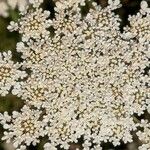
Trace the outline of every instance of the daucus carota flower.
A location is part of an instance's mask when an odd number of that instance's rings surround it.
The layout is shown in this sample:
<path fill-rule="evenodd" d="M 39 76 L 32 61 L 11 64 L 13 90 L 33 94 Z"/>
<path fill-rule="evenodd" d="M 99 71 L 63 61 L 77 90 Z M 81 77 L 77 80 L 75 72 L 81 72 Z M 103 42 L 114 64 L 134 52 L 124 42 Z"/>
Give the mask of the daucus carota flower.
<path fill-rule="evenodd" d="M 3 97 L 4 96 L 9 93 L 9 91 L 13 85 L 14 86 L 17 83 L 18 79 L 23 79 L 27 75 L 25 71 L 22 71 L 18 69 L 21 67 L 21 64 L 17 63 L 14 63 L 12 60 L 12 56 L 11 51 L 0 53 L 0 93 Z"/>
<path fill-rule="evenodd" d="M 6 129 L 5 133 L 4 131 L 4 136 L 2 139 L 2 140 L 6 140 L 8 142 L 13 139 L 13 143 L 14 147 L 22 149 L 25 145 L 29 145 L 32 143 L 33 145 L 37 145 L 35 144 L 39 143 L 39 138 L 40 136 L 44 136 L 44 132 L 43 127 L 44 129 L 44 123 L 40 120 L 41 114 L 42 112 L 38 110 L 33 110 L 26 106 L 24 106 L 21 111 L 21 113 L 19 112 L 14 111 L 12 115 L 10 120 L 6 120 L 5 124 L 3 120 L 4 119 L 5 121 L 5 114 L 2 119 L 4 129 Z"/>
<path fill-rule="evenodd" d="M 121 19 L 113 11 L 121 6 L 120 0 L 108 0 L 108 7 L 102 7 L 93 1 L 87 0 L 60 0 L 54 1 L 55 5 L 55 11 L 54 18 L 50 17 L 50 12 L 40 8 L 41 0 L 29 0 L 30 7 L 21 12 L 21 17 L 17 23 L 11 22 L 7 29 L 18 31 L 22 36 L 22 41 L 17 44 L 17 52 L 21 52 L 23 61 L 19 66 L 19 70 L 28 70 L 28 76 L 23 80 L 15 82 L 19 77 L 9 73 L 13 67 L 8 70 L 2 69 L 3 73 L 0 78 L 5 78 L 5 81 L 1 88 L 8 84 L 13 85 L 11 90 L 12 94 L 22 98 L 26 105 L 20 114 L 15 112 L 11 122 L 7 113 L 0 116 L 1 123 L 7 131 L 4 135 L 4 139 L 13 141 L 16 147 L 24 148 L 32 143 L 35 144 L 40 142 L 38 138 L 42 136 L 48 137 L 48 141 L 44 146 L 44 150 L 55 150 L 59 147 L 65 149 L 69 149 L 70 143 L 76 143 L 82 138 L 82 146 L 84 150 L 100 150 L 103 143 L 109 142 L 116 146 L 121 144 L 121 142 L 125 143 L 133 142 L 133 136 L 137 135 L 143 144 L 139 149 L 142 150 L 149 150 L 149 122 L 138 120 L 137 116 L 141 116 L 146 112 L 150 112 L 150 104 L 149 71 L 148 71 L 150 55 L 150 14 L 148 6 L 145 1 L 142 2 L 140 11 L 135 15 L 129 17 L 129 25 L 124 27 L 121 33 L 120 26 Z M 84 15 L 82 10 L 87 4 L 89 9 Z M 6 67 L 10 62 L 4 60 Z M 14 80 L 10 84 L 8 77 Z M 24 77 L 21 72 L 21 77 Z"/>
<path fill-rule="evenodd" d="M 48 11 L 44 11 L 40 8 L 36 8 L 36 10 L 29 10 L 29 13 L 28 11 L 24 13 L 22 18 L 20 20 L 17 25 L 17 27 L 16 28 L 16 23 L 12 22 L 11 23 L 9 27 L 8 25 L 8 29 L 12 31 L 14 30 L 18 30 L 23 36 L 23 41 L 27 41 L 31 38 L 35 39 L 39 39 L 47 35 L 48 35 L 49 32 L 46 29 L 50 27 L 51 26 L 50 22 L 52 21 L 50 20 L 46 20 L 46 18 L 48 18 L 50 14 L 50 12 Z"/>

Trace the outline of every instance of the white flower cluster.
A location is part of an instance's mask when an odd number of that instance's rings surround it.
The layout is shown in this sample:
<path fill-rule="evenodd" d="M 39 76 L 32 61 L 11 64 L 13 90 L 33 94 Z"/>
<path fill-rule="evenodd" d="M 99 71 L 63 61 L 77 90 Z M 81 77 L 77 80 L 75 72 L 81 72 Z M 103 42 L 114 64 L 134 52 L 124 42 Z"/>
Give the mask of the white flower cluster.
<path fill-rule="evenodd" d="M 34 145 L 35 145 L 40 142 L 38 138 L 41 136 L 44 136 L 44 130 L 43 132 L 44 123 L 38 119 L 42 116 L 41 115 L 42 111 L 37 110 L 33 110 L 26 106 L 25 106 L 21 109 L 21 113 L 14 111 L 11 117 L 7 116 L 8 119 L 2 122 L 3 126 L 4 124 L 4 129 L 6 129 L 9 131 L 5 131 L 2 140 L 7 140 L 5 141 L 9 143 L 13 138 L 13 144 L 15 148 L 17 148 L 19 144 L 20 146 L 21 144 L 20 149 L 16 149 L 19 150 L 25 150 L 26 148 L 25 144 L 26 145 L 30 145 L 31 143 Z M 6 117 L 7 114 L 6 113 L 4 117 Z"/>
<path fill-rule="evenodd" d="M 4 17 L 8 17 L 9 15 L 9 9 L 13 9 L 13 11 L 16 7 L 20 10 L 24 10 L 28 3 L 28 0 L 0 0 L 0 16 Z"/>
<path fill-rule="evenodd" d="M 146 2 L 142 1 L 140 12 L 133 16 L 128 17 L 130 25 L 125 27 L 122 34 L 120 30 L 120 25 L 121 19 L 112 11 L 122 6 L 118 0 L 108 0 L 108 6 L 104 8 L 89 0 L 59 0 L 55 2 L 55 17 L 50 20 L 50 12 L 41 10 L 40 5 L 43 0 L 29 0 L 31 6 L 26 10 L 21 12 L 21 17 L 17 23 L 11 22 L 7 29 L 18 31 L 22 34 L 22 42 L 17 43 L 17 51 L 22 53 L 23 61 L 18 68 L 10 61 L 1 60 L 5 62 L 2 66 L 0 77 L 3 79 L 1 88 L 6 87 L 8 92 L 7 84 L 12 86 L 11 93 L 20 97 L 25 101 L 25 105 L 21 111 L 21 113 L 17 112 L 13 112 L 12 118 L 6 112 L 0 116 L 1 123 L 5 129 L 3 140 L 10 141 L 11 139 L 18 150 L 23 150 L 27 146 L 31 144 L 35 145 L 40 142 L 39 138 L 44 136 L 48 138 L 49 142 L 44 145 L 44 150 L 56 150 L 58 146 L 65 149 L 69 149 L 70 143 L 77 143 L 80 138 L 84 138 L 82 146 L 84 150 L 100 150 L 102 143 L 112 142 L 114 146 L 134 141 L 132 133 L 135 132 L 144 145 L 139 148 L 141 150 L 149 150 L 150 138 L 149 130 L 150 124 L 141 120 L 140 124 L 135 115 L 141 116 L 146 111 L 150 111 L 150 90 L 149 86 L 150 80 L 148 71 L 144 71 L 149 67 L 150 51 L 150 12 Z M 30 72 L 26 78 L 27 79 L 16 82 L 20 75 L 23 79 L 25 76 L 24 72 L 10 73 L 14 67 L 16 72 L 18 69 L 25 70 L 29 68 Z M 85 7 L 88 2 L 90 7 L 87 14 L 82 14 L 82 7 Z"/>
<path fill-rule="evenodd" d="M 14 63 L 12 60 L 12 56 L 11 51 L 0 53 L 0 94 L 3 96 L 7 95 L 12 86 L 16 85 L 16 84 L 18 80 L 18 79 L 22 79 L 26 77 L 27 75 L 25 71 L 22 71 L 18 69 L 21 67 L 21 64 L 17 63 Z"/>
<path fill-rule="evenodd" d="M 141 120 L 141 124 L 139 125 L 142 129 L 142 131 L 138 131 L 137 134 L 137 135 L 139 138 L 144 144 L 138 148 L 140 149 L 138 150 L 149 150 L 150 148 L 150 122 L 149 124 L 147 120 Z"/>
<path fill-rule="evenodd" d="M 49 11 L 44 11 L 40 8 L 36 8 L 36 10 L 30 10 L 22 13 L 23 17 L 20 19 L 18 24 L 12 21 L 11 23 L 10 21 L 10 26 L 8 26 L 8 29 L 12 31 L 18 30 L 19 32 L 19 33 L 23 35 L 22 39 L 23 41 L 27 41 L 31 38 L 37 39 L 41 39 L 43 37 L 48 36 L 49 32 L 46 29 L 50 27 L 51 25 L 51 20 L 47 19 L 49 17 L 50 13 Z"/>

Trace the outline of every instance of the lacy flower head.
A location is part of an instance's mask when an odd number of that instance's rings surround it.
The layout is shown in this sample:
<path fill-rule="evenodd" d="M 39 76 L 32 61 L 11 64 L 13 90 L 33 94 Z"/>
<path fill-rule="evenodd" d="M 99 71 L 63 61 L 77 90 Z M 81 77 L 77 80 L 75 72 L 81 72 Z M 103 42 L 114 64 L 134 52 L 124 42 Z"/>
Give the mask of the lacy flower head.
<path fill-rule="evenodd" d="M 79 143 L 82 145 L 75 149 L 82 150 L 102 150 L 105 143 L 110 143 L 115 147 L 121 144 L 131 143 L 136 139 L 140 140 L 139 150 L 150 150 L 150 123 L 148 118 L 142 118 L 143 115 L 149 116 L 150 110 L 150 79 L 149 75 L 150 55 L 150 9 L 146 1 L 141 1 L 141 7 L 138 13 L 128 17 L 128 24 L 121 29 L 121 18 L 114 11 L 122 6 L 120 0 L 108 0 L 108 5 L 104 7 L 92 0 L 54 0 L 54 15 L 49 11 L 42 8 L 43 0 L 29 0 L 28 6 L 21 10 L 18 22 L 11 21 L 8 27 L 9 31 L 17 31 L 21 34 L 22 40 L 16 44 L 16 51 L 21 54 L 22 62 L 13 63 L 11 51 L 5 52 L 0 54 L 0 93 L 2 97 L 11 94 L 19 97 L 24 104 L 23 108 L 18 112 L 14 110 L 11 115 L 7 112 L 0 114 L 0 121 L 4 128 L 4 135 L 2 139 L 9 143 L 11 141 L 17 150 L 24 150 L 31 145 L 36 145 L 44 139 L 44 150 L 70 149 L 72 143 Z M 87 7 L 89 8 L 83 14 L 83 10 Z"/>

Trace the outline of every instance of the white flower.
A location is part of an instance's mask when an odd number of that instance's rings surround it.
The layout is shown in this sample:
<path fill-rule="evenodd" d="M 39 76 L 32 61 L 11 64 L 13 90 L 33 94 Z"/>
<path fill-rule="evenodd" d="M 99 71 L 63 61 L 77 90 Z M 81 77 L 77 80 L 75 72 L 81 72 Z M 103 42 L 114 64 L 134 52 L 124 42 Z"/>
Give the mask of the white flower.
<path fill-rule="evenodd" d="M 21 21 L 20 19 L 17 27 L 16 23 L 12 22 L 11 23 L 8 27 L 11 31 L 19 30 L 19 33 L 23 34 L 22 40 L 24 41 L 28 41 L 30 38 L 39 39 L 42 37 L 47 36 L 49 33 L 46 29 L 50 27 L 51 25 L 51 20 L 45 20 L 49 17 L 50 13 L 49 11 L 42 11 L 42 9 L 40 8 L 35 10 L 30 10 L 26 12 L 24 10 L 24 14 L 25 13 L 21 19 Z M 15 28 L 14 26 L 15 24 Z"/>
<path fill-rule="evenodd" d="M 0 93 L 3 97 L 4 96 L 10 92 L 8 91 L 12 88 L 11 87 L 15 85 L 18 80 L 18 79 L 22 79 L 27 76 L 26 75 L 25 71 L 22 71 L 18 69 L 21 67 L 21 64 L 17 63 L 14 63 L 12 60 L 12 56 L 11 51 L 6 52 L 2 53 L 0 53 Z"/>
<path fill-rule="evenodd" d="M 111 9 L 115 9 L 121 7 L 120 0 L 108 0 L 108 4 L 109 4 Z"/>
<path fill-rule="evenodd" d="M 4 127 L 7 131 L 4 132 L 4 136 L 3 136 L 2 140 L 7 140 L 7 142 L 11 142 L 9 141 L 12 140 L 14 147 L 17 148 L 23 149 L 26 146 L 31 144 L 36 145 L 36 143 L 39 143 L 39 137 L 44 135 L 43 129 L 44 127 L 44 125 L 40 119 L 41 115 L 41 111 L 35 110 L 31 110 L 29 107 L 25 106 L 24 106 L 21 113 L 17 112 L 13 113 L 11 120 L 8 121 L 3 125 Z"/>
<path fill-rule="evenodd" d="M 140 10 L 143 14 L 148 13 L 150 14 L 150 8 L 148 8 L 148 3 L 146 1 L 142 1 L 141 4 L 141 10 Z"/>
<path fill-rule="evenodd" d="M 36 7 L 38 8 L 43 1 L 44 0 L 29 0 L 29 3 L 33 5 L 33 7 L 37 8 Z"/>
<path fill-rule="evenodd" d="M 12 89 L 12 94 L 16 95 L 20 97 L 24 100 L 29 104 L 36 106 L 34 107 L 39 107 L 41 106 L 43 102 L 47 101 L 49 99 L 48 90 L 49 90 L 48 86 L 46 82 L 45 83 L 38 80 L 33 79 L 35 78 L 30 78 L 25 82 L 21 82 L 15 85 L 13 91 Z"/>
<path fill-rule="evenodd" d="M 18 30 L 18 24 L 13 21 L 11 21 L 9 26 L 6 28 L 11 31 L 15 31 Z"/>
<path fill-rule="evenodd" d="M 139 41 L 143 43 L 146 41 L 150 41 L 150 25 L 149 27 L 150 21 L 150 13 L 142 14 L 142 11 L 141 13 L 137 13 L 137 15 L 129 16 L 130 27 L 126 27 L 125 30 L 127 33 L 124 35 L 126 36 L 126 34 L 131 35 L 130 36 L 131 38 L 135 38 Z M 143 5 L 145 5 L 146 4 L 142 4 L 142 5 L 142 7 L 144 7 Z M 144 0 L 143 3 L 145 3 Z M 143 16 L 146 15 L 146 17 Z M 140 41 L 141 40 L 143 41 Z"/>
<path fill-rule="evenodd" d="M 141 122 L 140 126 L 143 130 L 142 131 L 138 131 L 137 134 L 137 135 L 143 144 L 139 147 L 139 150 L 149 150 L 150 148 L 150 122 L 149 124 L 148 120 L 141 120 Z"/>
<path fill-rule="evenodd" d="M 46 40 L 40 40 L 36 42 L 35 42 L 32 40 L 30 40 L 26 46 L 23 42 L 17 43 L 17 51 L 22 53 L 22 56 L 20 56 L 24 59 L 24 63 L 22 64 L 26 65 L 23 67 L 30 68 L 35 68 L 32 66 L 39 64 L 46 62 L 43 60 L 46 59 L 48 55 L 50 47 L 50 43 L 48 43 L 48 39 L 44 39 Z"/>
<path fill-rule="evenodd" d="M 142 1 L 140 12 L 135 15 L 129 17 L 130 26 L 125 27 L 123 33 L 120 30 L 120 25 L 121 19 L 112 10 L 121 7 L 120 0 L 109 0 L 107 7 L 103 8 L 95 3 L 89 6 L 89 10 L 86 15 L 82 15 L 82 6 L 86 6 L 89 1 L 79 0 L 63 0 L 55 1 L 55 15 L 53 19 L 49 19 L 50 11 L 44 11 L 40 8 L 41 0 L 30 0 L 31 7 L 21 13 L 22 15 L 17 24 L 12 22 L 8 29 L 19 31 L 23 36 L 22 41 L 17 44 L 17 51 L 21 52 L 23 61 L 21 64 L 21 69 L 27 69 L 29 75 L 23 80 L 16 82 L 17 78 L 13 79 L 13 84 L 12 94 L 22 98 L 28 107 L 24 107 L 21 113 L 13 112 L 11 123 L 7 114 L 0 116 L 1 123 L 7 131 L 4 134 L 4 139 L 9 140 L 13 140 L 15 147 L 22 146 L 33 144 L 40 142 L 38 138 L 44 135 L 48 137 L 48 142 L 44 147 L 45 150 L 61 148 L 69 149 L 69 143 L 77 143 L 82 136 L 83 140 L 82 146 L 84 150 L 100 150 L 102 143 L 110 142 L 115 146 L 120 145 L 121 141 L 124 143 L 132 142 L 133 132 L 136 132 L 140 140 L 146 142 L 142 147 L 146 148 L 149 143 L 149 123 L 145 121 L 144 123 L 137 119 L 136 115 L 141 116 L 145 111 L 149 110 L 150 91 L 148 87 L 150 79 L 147 72 L 145 71 L 149 64 L 150 21 L 148 12 L 141 12 L 144 8 L 148 9 L 147 4 Z M 14 63 L 11 61 L 12 66 L 7 71 L 2 67 L 2 71 L 7 74 L 13 67 Z M 8 81 L 0 88 L 8 88 L 7 91 L 11 88 L 4 85 L 11 85 Z M 10 63 L 2 59 L 6 66 Z M 50 33 L 49 27 L 54 31 Z M 11 79 L 13 74 L 8 74 Z M 139 127 L 143 128 L 142 132 Z M 2 79 L 4 74 L 1 74 Z"/>

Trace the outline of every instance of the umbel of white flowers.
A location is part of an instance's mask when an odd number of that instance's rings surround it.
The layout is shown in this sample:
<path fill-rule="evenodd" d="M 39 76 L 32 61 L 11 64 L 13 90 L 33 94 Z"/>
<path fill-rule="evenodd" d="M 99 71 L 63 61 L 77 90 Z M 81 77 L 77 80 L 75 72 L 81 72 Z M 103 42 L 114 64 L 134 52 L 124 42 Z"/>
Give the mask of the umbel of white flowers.
<path fill-rule="evenodd" d="M 69 149 L 69 143 L 77 143 L 82 136 L 84 142 L 82 146 L 84 150 L 98 150 L 102 149 L 102 143 L 110 142 L 115 146 L 125 143 L 129 143 L 133 141 L 133 133 L 138 137 L 142 144 L 138 150 L 150 150 L 150 123 L 145 119 L 139 120 L 134 116 L 140 116 L 146 112 L 150 113 L 150 83 L 149 72 L 145 73 L 145 69 L 150 65 L 149 61 L 150 57 L 150 10 L 146 1 L 142 1 L 141 8 L 137 14 L 129 17 L 129 25 L 123 28 L 123 32 L 120 32 L 120 25 L 121 19 L 112 11 L 122 6 L 118 0 L 108 0 L 108 6 L 104 8 L 92 1 L 88 0 L 59 0 L 55 1 L 55 17 L 50 20 L 50 12 L 39 7 L 43 0 L 30 0 L 28 8 L 20 12 L 21 18 L 16 22 L 10 22 L 8 29 L 11 31 L 18 31 L 22 36 L 22 41 L 17 44 L 17 51 L 22 54 L 22 63 L 13 63 L 11 51 L 0 54 L 0 94 L 4 96 L 9 93 L 21 97 L 25 105 L 20 112 L 14 111 L 10 116 L 7 111 L 0 115 L 0 121 L 5 130 L 3 138 L 7 142 L 13 142 L 14 146 L 17 150 L 25 150 L 30 144 L 37 145 L 42 137 L 48 137 L 48 142 L 44 146 L 44 150 L 57 150 L 58 145 L 64 149 Z M 89 10 L 86 14 L 82 14 L 82 8 L 86 6 L 89 2 Z M 25 73 L 26 69 L 30 70 L 30 74 Z"/>

